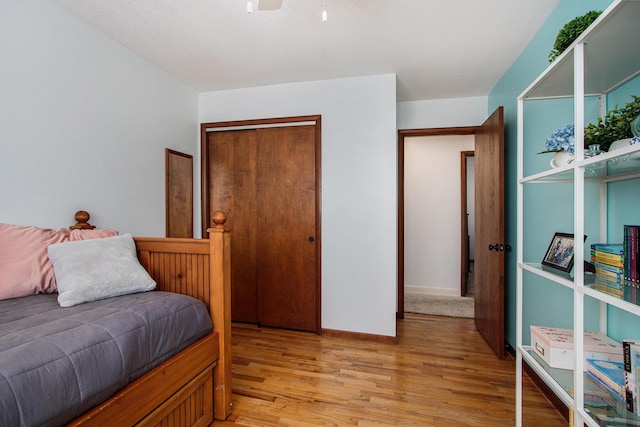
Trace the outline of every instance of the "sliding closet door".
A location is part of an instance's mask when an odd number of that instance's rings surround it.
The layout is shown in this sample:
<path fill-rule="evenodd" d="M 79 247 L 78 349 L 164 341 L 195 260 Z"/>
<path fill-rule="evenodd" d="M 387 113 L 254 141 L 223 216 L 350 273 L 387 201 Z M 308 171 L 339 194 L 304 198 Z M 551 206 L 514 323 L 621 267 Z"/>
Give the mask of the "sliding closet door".
<path fill-rule="evenodd" d="M 232 320 L 285 328 L 313 331 L 318 331 L 318 305 L 317 260 L 319 256 L 316 232 L 317 199 L 316 150 L 316 126 L 304 125 L 232 131 L 216 131 L 207 133 L 206 161 L 208 202 L 210 211 L 223 210 L 227 212 L 231 240 Z"/>
<path fill-rule="evenodd" d="M 258 172 L 257 176 L 258 224 L 257 258 L 258 262 L 258 300 L 259 322 L 264 325 L 312 331 L 316 331 L 316 285 L 315 202 L 316 198 L 315 167 L 315 126 L 296 126 L 292 127 L 258 129 Z"/>
<path fill-rule="evenodd" d="M 231 270 L 232 284 L 231 288 L 232 320 L 251 323 L 258 323 L 256 260 L 257 219 L 256 188 L 256 150 L 257 134 L 254 130 L 212 132 L 208 134 L 208 178 L 209 200 L 211 211 L 222 210 L 227 214 L 227 227 L 231 232 Z"/>

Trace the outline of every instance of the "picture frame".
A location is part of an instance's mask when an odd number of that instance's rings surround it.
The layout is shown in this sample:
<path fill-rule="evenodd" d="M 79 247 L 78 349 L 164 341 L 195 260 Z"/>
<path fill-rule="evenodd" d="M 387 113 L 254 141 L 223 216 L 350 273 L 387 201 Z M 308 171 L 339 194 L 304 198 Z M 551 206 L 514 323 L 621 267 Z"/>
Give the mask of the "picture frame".
<path fill-rule="evenodd" d="M 545 269 L 550 268 L 557 271 L 568 274 L 573 267 L 574 257 L 574 235 L 569 233 L 556 232 L 552 239 L 541 263 L 544 270 Z"/>
<path fill-rule="evenodd" d="M 166 213 L 166 237 L 193 238 L 193 156 L 166 148 L 165 151 L 165 160 L 166 164 L 165 171 Z"/>

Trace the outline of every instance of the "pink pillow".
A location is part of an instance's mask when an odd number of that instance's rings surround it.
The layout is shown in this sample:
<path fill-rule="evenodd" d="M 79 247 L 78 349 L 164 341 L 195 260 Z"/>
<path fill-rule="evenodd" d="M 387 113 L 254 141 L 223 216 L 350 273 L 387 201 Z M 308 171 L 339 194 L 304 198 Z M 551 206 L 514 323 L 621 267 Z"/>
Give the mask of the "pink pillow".
<path fill-rule="evenodd" d="M 25 296 L 40 293 L 51 293 L 57 290 L 53 267 L 48 258 L 47 247 L 52 244 L 62 242 L 68 239 L 70 234 L 69 229 L 45 229 L 29 226 L 21 226 L 5 224 L 0 224 L 0 300 Z"/>
<path fill-rule="evenodd" d="M 79 229 L 71 230 L 69 241 L 87 240 L 99 238 L 114 237 L 118 235 L 118 231 L 107 229 L 85 229 L 83 230 Z"/>

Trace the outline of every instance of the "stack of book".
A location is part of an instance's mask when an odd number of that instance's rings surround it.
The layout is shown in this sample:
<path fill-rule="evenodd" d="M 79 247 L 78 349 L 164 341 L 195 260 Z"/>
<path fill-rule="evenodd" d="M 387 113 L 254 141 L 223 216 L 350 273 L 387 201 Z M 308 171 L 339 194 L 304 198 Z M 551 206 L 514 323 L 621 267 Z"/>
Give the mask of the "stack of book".
<path fill-rule="evenodd" d="M 603 387 L 621 401 L 625 401 L 625 384 L 624 363 L 612 361 L 593 359 L 586 359 L 587 374 L 593 378 L 599 385 Z"/>
<path fill-rule="evenodd" d="M 624 225 L 623 238 L 623 248 L 624 252 L 623 263 L 624 279 L 632 283 L 640 283 L 640 260 L 638 254 L 638 238 L 640 226 L 628 225 Z"/>
<path fill-rule="evenodd" d="M 607 244 L 603 243 L 596 243 L 591 245 L 591 260 L 595 268 L 596 276 L 615 282 L 621 282 L 624 278 L 624 244 L 612 243 Z"/>
<path fill-rule="evenodd" d="M 624 274 L 624 245 L 615 243 L 607 244 L 601 243 L 591 244 L 591 261 L 595 268 L 595 279 L 592 287 L 602 292 L 622 299 L 624 295 L 624 285 L 625 281 Z"/>
<path fill-rule="evenodd" d="M 622 344 L 623 354 L 623 362 L 588 358 L 585 361 L 585 367 L 589 378 L 602 389 L 608 393 L 599 392 L 587 399 L 585 394 L 585 403 L 589 406 L 598 406 L 609 405 L 615 407 L 624 412 L 625 410 L 636 415 L 640 415 L 640 385 L 639 381 L 640 365 L 640 340 L 624 340 Z"/>

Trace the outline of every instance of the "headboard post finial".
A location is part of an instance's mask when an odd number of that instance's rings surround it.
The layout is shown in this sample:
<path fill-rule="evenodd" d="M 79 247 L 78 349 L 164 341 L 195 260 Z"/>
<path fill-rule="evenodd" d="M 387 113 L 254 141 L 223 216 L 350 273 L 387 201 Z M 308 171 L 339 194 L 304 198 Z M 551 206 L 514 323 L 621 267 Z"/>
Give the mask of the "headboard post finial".
<path fill-rule="evenodd" d="M 212 219 L 213 224 L 214 222 L 214 228 L 224 228 L 224 224 L 226 223 L 227 217 L 225 212 L 221 211 L 217 211 L 213 214 Z"/>
<path fill-rule="evenodd" d="M 75 216 L 76 224 L 69 228 L 73 230 L 78 229 L 82 230 L 85 229 L 95 229 L 96 227 L 88 223 L 90 217 L 89 212 L 82 210 L 76 212 Z"/>

